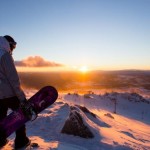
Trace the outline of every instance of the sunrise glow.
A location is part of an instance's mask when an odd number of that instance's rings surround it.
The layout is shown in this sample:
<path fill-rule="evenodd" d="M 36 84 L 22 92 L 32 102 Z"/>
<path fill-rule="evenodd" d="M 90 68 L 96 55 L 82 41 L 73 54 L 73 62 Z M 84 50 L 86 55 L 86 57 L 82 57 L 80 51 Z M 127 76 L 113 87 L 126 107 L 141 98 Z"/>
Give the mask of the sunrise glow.
<path fill-rule="evenodd" d="M 79 70 L 80 71 L 83 73 L 86 73 L 88 71 L 88 67 L 86 66 L 81 66 Z"/>

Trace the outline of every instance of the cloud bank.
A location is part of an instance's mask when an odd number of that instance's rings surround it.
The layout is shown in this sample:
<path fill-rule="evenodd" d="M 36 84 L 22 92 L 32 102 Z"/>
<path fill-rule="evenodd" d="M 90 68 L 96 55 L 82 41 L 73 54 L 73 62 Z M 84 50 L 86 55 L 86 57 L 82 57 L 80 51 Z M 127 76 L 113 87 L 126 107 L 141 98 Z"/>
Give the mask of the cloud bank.
<path fill-rule="evenodd" d="M 57 63 L 49 61 L 48 61 L 44 59 L 40 56 L 31 56 L 27 57 L 27 58 L 20 61 L 15 61 L 15 65 L 18 67 L 60 67 L 64 65 Z"/>

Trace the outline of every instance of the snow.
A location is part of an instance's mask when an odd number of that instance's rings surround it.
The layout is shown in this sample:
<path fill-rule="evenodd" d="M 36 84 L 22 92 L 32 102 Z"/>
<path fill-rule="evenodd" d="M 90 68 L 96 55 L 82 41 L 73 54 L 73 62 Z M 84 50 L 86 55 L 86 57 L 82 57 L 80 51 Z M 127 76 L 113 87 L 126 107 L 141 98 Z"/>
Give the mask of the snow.
<path fill-rule="evenodd" d="M 93 93 L 87 94 L 75 94 L 71 93 L 69 94 L 59 93 L 59 97 L 55 103 L 43 111 L 38 117 L 35 121 L 27 123 L 27 134 L 33 143 L 35 142 L 39 144 L 39 148 L 32 148 L 39 150 L 131 150 L 129 149 L 138 150 L 146 150 L 150 149 L 150 99 L 141 97 L 140 95 L 131 93 L 120 93 L 115 92 L 111 93 L 106 93 L 102 95 Z M 94 135 L 94 138 L 90 138 L 88 139 L 77 136 L 65 134 L 61 132 L 66 120 L 68 119 L 71 108 L 71 106 L 75 106 L 77 105 L 84 106 L 89 110 L 97 116 L 94 117 L 88 113 L 83 112 L 81 109 L 77 108 L 76 112 L 77 110 L 82 117 L 84 122 L 90 129 Z M 13 148 L 13 142 L 16 134 L 12 134 L 9 138 L 9 143 L 5 149 Z M 28 98 L 32 96 L 36 92 L 35 90 L 26 92 Z"/>

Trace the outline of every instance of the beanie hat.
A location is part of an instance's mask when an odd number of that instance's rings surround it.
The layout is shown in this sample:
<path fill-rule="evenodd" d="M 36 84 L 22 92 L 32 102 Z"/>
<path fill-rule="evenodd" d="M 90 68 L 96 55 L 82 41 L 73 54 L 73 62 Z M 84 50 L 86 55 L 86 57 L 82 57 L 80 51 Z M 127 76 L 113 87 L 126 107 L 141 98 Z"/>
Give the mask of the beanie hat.
<path fill-rule="evenodd" d="M 9 43 L 11 51 L 12 50 L 16 47 L 17 42 L 15 42 L 15 41 L 11 36 L 7 35 L 4 36 L 4 37 Z"/>

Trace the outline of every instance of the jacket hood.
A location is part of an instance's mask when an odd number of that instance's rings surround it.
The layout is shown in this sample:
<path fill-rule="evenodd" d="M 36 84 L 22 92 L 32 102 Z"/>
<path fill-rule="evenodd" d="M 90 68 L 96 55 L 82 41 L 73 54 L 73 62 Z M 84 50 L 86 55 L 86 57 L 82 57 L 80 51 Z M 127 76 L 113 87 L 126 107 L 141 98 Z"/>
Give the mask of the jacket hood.
<path fill-rule="evenodd" d="M 0 36 L 0 49 L 2 49 L 10 53 L 11 52 L 9 42 L 2 36 Z"/>

